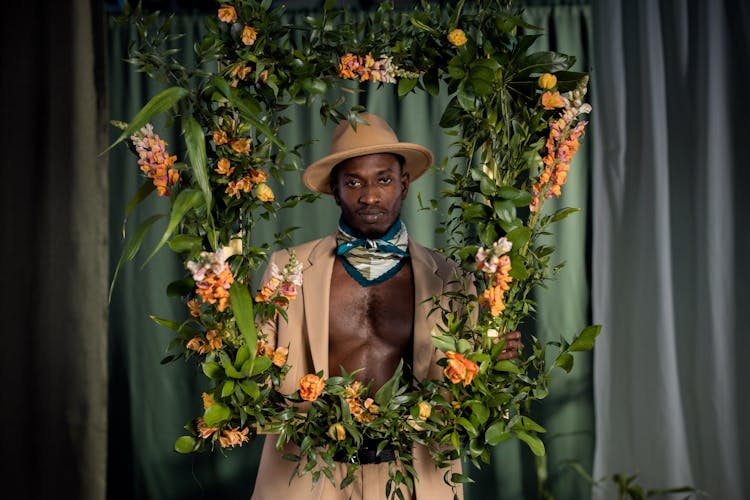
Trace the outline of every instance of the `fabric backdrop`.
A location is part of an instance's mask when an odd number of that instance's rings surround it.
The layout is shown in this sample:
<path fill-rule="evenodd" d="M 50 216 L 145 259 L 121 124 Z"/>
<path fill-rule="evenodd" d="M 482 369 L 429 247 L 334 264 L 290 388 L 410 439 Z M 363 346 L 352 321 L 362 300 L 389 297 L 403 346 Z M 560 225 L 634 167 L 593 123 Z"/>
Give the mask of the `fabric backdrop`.
<path fill-rule="evenodd" d="M 691 485 L 708 492 L 712 498 L 738 500 L 750 497 L 750 435 L 745 425 L 750 419 L 750 405 L 741 371 L 750 352 L 747 325 L 741 315 L 750 302 L 747 283 L 750 242 L 746 228 L 747 213 L 746 122 L 750 109 L 747 98 L 750 7 L 746 1 L 719 0 L 710 2 L 695 0 L 647 1 L 604 0 L 594 3 L 594 70 L 593 270 L 593 312 L 595 321 L 605 325 L 595 351 L 596 449 L 594 475 L 599 479 L 616 473 L 639 474 L 637 482 L 651 488 Z M 596 497 L 612 499 L 612 493 L 598 488 Z"/>
<path fill-rule="evenodd" d="M 114 289 L 110 311 L 110 425 L 107 487 L 109 499 L 247 498 L 253 486 L 260 449 L 260 441 L 223 453 L 184 456 L 173 452 L 173 442 L 182 432 L 182 425 L 202 411 L 198 369 L 182 361 L 160 366 L 172 333 L 150 321 L 149 315 L 178 319 L 186 312 L 183 303 L 165 296 L 165 285 L 183 274 L 180 264 L 166 248 L 143 269 L 139 258 L 123 268 Z M 548 399 L 534 411 L 546 429 L 548 488 L 559 498 L 588 498 L 590 485 L 568 464 L 572 462 L 590 472 L 594 446 L 591 372 L 591 354 L 582 353 L 572 374 L 557 373 Z M 559 259 L 567 263 L 559 279 L 538 299 L 541 313 L 536 324 L 526 328 L 543 339 L 570 338 L 588 323 L 588 283 L 586 259 L 586 212 L 564 220 L 551 242 L 560 248 Z M 369 110 L 385 117 L 403 140 L 428 145 L 439 161 L 447 156 L 452 139 L 436 126 L 448 98 L 414 94 L 399 102 L 391 85 L 382 88 L 370 87 L 358 98 Z M 472 473 L 478 483 L 467 487 L 467 498 L 525 499 L 537 497 L 536 463 L 524 445 L 511 441 L 497 447 L 492 464 Z M 527 20 L 548 32 L 537 44 L 539 51 L 549 48 L 578 56 L 577 70 L 590 69 L 591 18 L 589 6 L 569 6 L 528 8 Z M 110 117 L 127 121 L 160 87 L 123 62 L 133 30 L 110 24 L 109 37 L 110 76 Z M 110 153 L 110 235 L 112 242 L 109 261 L 114 265 L 121 251 L 124 208 L 143 180 L 133 157 L 123 145 Z M 339 212 L 332 199 L 323 197 L 311 205 L 298 206 L 258 230 L 258 241 L 270 241 L 274 232 L 297 225 L 292 244 L 316 238 L 334 231 Z M 436 197 L 443 186 L 437 171 L 413 183 L 402 213 L 411 234 L 426 246 L 440 246 L 443 242 L 435 232 L 444 214 L 419 209 L 417 190 L 425 202 Z M 305 151 L 304 164 L 327 154 L 333 125 L 323 128 L 315 106 L 290 110 L 292 123 L 282 135 L 290 145 L 315 140 Z M 565 188 L 564 205 L 587 207 L 588 147 L 584 145 L 579 152 Z M 172 31 L 186 34 L 179 44 L 187 55 L 202 32 L 203 14 L 177 13 Z M 131 231 L 145 215 L 166 209 L 165 200 L 152 199 L 148 210 L 136 209 L 127 224 Z M 285 186 L 272 186 L 279 196 L 304 191 L 298 174 L 288 176 Z M 157 122 L 156 129 L 170 144 L 179 145 L 178 137 Z M 159 236 L 158 227 L 144 244 L 144 254 L 153 247 Z"/>
<path fill-rule="evenodd" d="M 106 29 L 103 6 L 98 0 L 54 1 L 34 10 L 19 2 L 3 2 L 0 18 L 0 93 L 3 97 L 0 142 L 1 160 L 2 244 L 0 250 L 2 292 L 0 315 L 3 319 L 0 373 L 4 401 L 0 413 L 0 469 L 6 490 L 2 496 L 23 499 L 58 498 L 103 499 L 105 492 L 107 417 L 107 340 L 108 222 L 106 210 L 108 197 L 106 160 L 98 155 L 106 146 Z"/>

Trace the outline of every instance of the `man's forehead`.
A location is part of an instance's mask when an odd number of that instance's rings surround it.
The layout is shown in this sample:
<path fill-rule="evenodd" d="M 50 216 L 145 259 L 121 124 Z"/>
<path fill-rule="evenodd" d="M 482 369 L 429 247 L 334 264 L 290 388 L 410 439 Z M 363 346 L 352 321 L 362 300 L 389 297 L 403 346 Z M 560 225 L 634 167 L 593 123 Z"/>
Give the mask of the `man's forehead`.
<path fill-rule="evenodd" d="M 372 168 L 380 170 L 400 170 L 401 164 L 399 158 L 396 154 L 388 153 L 374 153 L 353 157 L 341 162 L 340 167 L 348 172 L 354 172 Z"/>

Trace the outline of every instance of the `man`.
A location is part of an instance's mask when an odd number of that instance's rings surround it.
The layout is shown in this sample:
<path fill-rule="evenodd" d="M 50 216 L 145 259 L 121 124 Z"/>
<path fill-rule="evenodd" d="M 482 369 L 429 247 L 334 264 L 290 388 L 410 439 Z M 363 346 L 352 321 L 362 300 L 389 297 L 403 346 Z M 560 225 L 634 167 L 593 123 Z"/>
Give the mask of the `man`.
<path fill-rule="evenodd" d="M 356 130 L 347 122 L 340 123 L 332 137 L 331 154 L 309 166 L 303 174 L 303 181 L 311 190 L 332 195 L 341 211 L 338 233 L 294 248 L 303 269 L 302 294 L 289 305 L 287 322 L 281 318 L 269 333 L 269 342 L 289 347 L 288 365 L 292 366 L 282 385 L 282 392 L 293 393 L 301 376 L 323 370 L 326 377 L 340 374 L 340 366 L 350 372 L 361 369 L 356 376 L 365 384 L 371 383 L 373 393 L 389 379 L 402 359 L 409 365 L 415 378 L 442 378 L 442 369 L 436 362 L 443 354 L 434 347 L 430 333 L 439 320 L 439 314 L 430 314 L 431 298 L 460 288 L 461 282 L 456 264 L 411 240 L 399 216 L 411 181 L 422 175 L 433 162 L 432 152 L 420 145 L 401 142 L 383 119 L 370 113 L 361 113 L 366 123 L 358 123 Z M 356 481 L 342 491 L 323 478 L 313 487 L 309 474 L 289 480 L 295 464 L 282 458 L 282 453 L 275 449 L 275 439 L 266 439 L 253 496 L 253 500 L 368 498 L 383 500 L 389 467 L 395 457 L 386 453 L 377 456 L 373 449 L 362 450 L 357 458 L 361 464 Z M 443 480 L 444 470 L 436 468 L 425 447 L 415 446 L 413 464 L 419 475 L 414 492 L 418 499 L 452 499 L 454 492 Z M 505 359 L 515 357 L 520 344 L 520 333 L 514 332 L 507 335 Z M 275 252 L 269 261 L 281 267 L 288 261 L 289 252 Z M 341 462 L 337 482 L 345 476 L 346 464 Z"/>

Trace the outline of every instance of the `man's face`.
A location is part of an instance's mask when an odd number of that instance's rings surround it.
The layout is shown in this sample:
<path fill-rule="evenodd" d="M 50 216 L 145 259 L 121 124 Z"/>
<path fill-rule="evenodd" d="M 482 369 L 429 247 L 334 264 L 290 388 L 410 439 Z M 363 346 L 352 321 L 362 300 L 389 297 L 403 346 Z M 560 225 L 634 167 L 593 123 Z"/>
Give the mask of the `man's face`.
<path fill-rule="evenodd" d="M 397 157 L 389 153 L 378 153 L 351 158 L 343 162 L 337 167 L 338 171 L 333 186 L 333 193 L 336 203 L 340 206 L 344 222 L 359 236 L 373 238 L 382 237 L 399 217 L 403 200 L 405 199 L 408 191 L 409 178 L 407 173 L 402 173 L 402 169 Z"/>

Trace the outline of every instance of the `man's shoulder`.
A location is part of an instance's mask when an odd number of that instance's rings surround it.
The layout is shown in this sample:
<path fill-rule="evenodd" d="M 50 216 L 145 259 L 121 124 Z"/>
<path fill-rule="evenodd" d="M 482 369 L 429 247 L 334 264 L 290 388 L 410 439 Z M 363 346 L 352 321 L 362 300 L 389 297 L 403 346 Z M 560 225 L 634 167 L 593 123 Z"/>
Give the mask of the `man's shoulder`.
<path fill-rule="evenodd" d="M 457 262 L 449 258 L 444 254 L 434 249 L 426 247 L 413 240 L 411 241 L 412 247 L 412 252 L 416 251 L 420 256 L 428 260 L 432 260 L 437 268 L 442 272 L 451 273 L 458 270 L 459 267 Z"/>
<path fill-rule="evenodd" d="M 320 249 L 331 247 L 331 248 L 335 247 L 335 235 L 329 235 L 290 247 L 281 249 L 273 252 L 268 262 L 274 262 L 278 264 L 287 262 L 292 252 L 294 252 L 300 262 L 306 262 L 310 256 Z"/>

